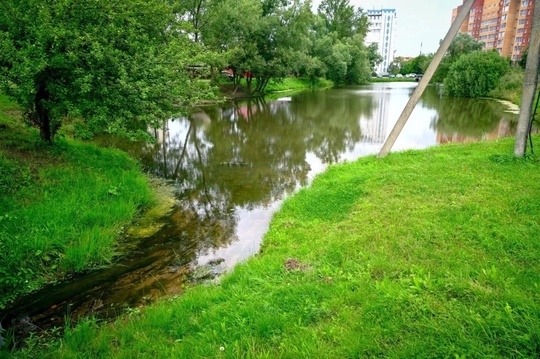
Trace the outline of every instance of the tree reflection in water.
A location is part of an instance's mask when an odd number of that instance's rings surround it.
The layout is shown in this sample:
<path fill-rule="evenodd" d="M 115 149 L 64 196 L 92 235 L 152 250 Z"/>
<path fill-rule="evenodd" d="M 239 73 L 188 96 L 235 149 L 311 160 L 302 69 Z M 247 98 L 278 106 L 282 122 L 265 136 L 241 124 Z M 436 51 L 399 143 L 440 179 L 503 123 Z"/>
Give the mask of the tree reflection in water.
<path fill-rule="evenodd" d="M 514 131 L 517 119 L 517 115 L 509 112 L 506 105 L 490 99 L 479 99 L 453 98 L 441 96 L 440 89 L 436 86 L 431 86 L 426 89 L 421 103 L 425 107 L 436 110 L 435 115 L 432 119 L 430 127 L 438 133 L 439 142 L 464 142 L 481 139 L 502 137 L 511 135 Z"/>

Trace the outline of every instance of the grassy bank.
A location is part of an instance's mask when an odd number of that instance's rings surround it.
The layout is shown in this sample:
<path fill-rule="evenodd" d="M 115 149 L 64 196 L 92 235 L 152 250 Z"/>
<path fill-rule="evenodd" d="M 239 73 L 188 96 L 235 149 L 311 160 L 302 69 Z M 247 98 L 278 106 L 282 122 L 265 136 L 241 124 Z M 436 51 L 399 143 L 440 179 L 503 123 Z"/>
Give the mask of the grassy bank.
<path fill-rule="evenodd" d="M 0 96 L 0 308 L 19 294 L 31 291 L 46 282 L 51 282 L 77 271 L 105 264 L 119 251 L 117 240 L 125 225 L 129 224 L 140 209 L 149 205 L 153 200 L 153 196 L 137 162 L 119 151 L 107 149 L 59 138 L 53 146 L 47 146 L 40 142 L 38 133 L 22 125 L 18 119 L 21 115 L 14 104 L 6 97 Z"/>
<path fill-rule="evenodd" d="M 292 91 L 296 91 L 310 89 L 320 89 L 329 88 L 333 86 L 333 82 L 329 80 L 323 79 L 319 79 L 313 83 L 306 78 L 288 77 L 281 80 L 270 80 L 265 90 L 266 92 L 270 94 L 278 92 Z"/>
<path fill-rule="evenodd" d="M 61 341 L 51 344 L 43 352 L 34 345 L 14 357 L 86 358 L 122 358 L 141 357 L 164 358 L 352 358 L 386 357 L 391 358 L 482 358 L 537 357 L 540 349 L 540 220 L 540 163 L 536 160 L 515 160 L 512 156 L 513 140 L 502 140 L 497 142 L 445 146 L 422 151 L 410 151 L 392 154 L 385 159 L 363 158 L 356 162 L 333 167 L 315 179 L 312 185 L 286 201 L 274 218 L 260 254 L 239 266 L 219 284 L 192 288 L 184 295 L 132 313 L 109 326 L 90 320 L 68 330 Z"/>

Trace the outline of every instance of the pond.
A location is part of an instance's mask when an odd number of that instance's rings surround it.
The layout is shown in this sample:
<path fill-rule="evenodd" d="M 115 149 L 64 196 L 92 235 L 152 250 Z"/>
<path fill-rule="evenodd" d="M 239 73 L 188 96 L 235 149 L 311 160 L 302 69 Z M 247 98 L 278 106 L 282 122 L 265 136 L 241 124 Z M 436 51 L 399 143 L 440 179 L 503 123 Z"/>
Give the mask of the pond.
<path fill-rule="evenodd" d="M 167 121 L 163 130 L 153 132 L 156 144 L 137 144 L 107 143 L 124 149 L 141 160 L 146 171 L 170 181 L 174 188 L 177 204 L 157 234 L 140 241 L 139 246 L 110 267 L 80 276 L 68 282 L 52 285 L 17 302 L 15 306 L 0 314 L 4 327 L 9 327 L 13 318 L 22 328 L 20 332 L 60 325 L 67 313 L 74 318 L 87 315 L 114 316 L 126 309 L 143 306 L 160 297 L 180 294 L 187 283 L 210 279 L 257 253 L 272 216 L 285 198 L 306 185 L 329 165 L 377 153 L 418 83 L 376 83 L 366 86 L 304 93 L 271 101 L 255 100 L 203 108 L 189 119 L 184 118 Z M 393 150 L 418 149 L 453 142 L 470 142 L 512 135 L 517 117 L 506 105 L 494 100 L 449 99 L 440 96 L 438 87 L 429 86 L 395 144 Z"/>

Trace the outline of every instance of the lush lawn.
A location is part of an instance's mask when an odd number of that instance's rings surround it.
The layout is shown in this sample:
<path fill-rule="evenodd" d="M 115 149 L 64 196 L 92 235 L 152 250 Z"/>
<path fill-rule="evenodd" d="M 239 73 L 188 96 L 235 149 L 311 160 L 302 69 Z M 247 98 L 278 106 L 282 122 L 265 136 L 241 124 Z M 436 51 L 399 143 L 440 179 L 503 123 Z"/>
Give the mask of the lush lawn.
<path fill-rule="evenodd" d="M 317 178 L 312 185 L 286 201 L 273 220 L 260 254 L 239 266 L 218 285 L 199 286 L 189 289 L 186 294 L 137 311 L 108 326 L 89 320 L 68 331 L 60 342 L 49 344 L 45 352 L 32 345 L 26 351 L 15 353 L 16 357 L 79 358 L 354 358 L 538 358 L 540 349 L 540 165 L 537 159 L 515 160 L 512 156 L 513 140 L 502 140 L 497 142 L 447 146 L 425 150 L 391 154 L 384 159 L 364 158 L 356 162 L 333 167 Z"/>
<path fill-rule="evenodd" d="M 37 132 L 22 125 L 17 107 L 4 96 L 0 96 L 0 308 L 16 296 L 71 273 L 108 263 L 119 250 L 117 242 L 124 227 L 130 223 L 141 208 L 149 206 L 153 200 L 153 195 L 138 163 L 119 151 L 100 148 L 91 145 L 59 138 L 53 146 L 43 145 Z"/>

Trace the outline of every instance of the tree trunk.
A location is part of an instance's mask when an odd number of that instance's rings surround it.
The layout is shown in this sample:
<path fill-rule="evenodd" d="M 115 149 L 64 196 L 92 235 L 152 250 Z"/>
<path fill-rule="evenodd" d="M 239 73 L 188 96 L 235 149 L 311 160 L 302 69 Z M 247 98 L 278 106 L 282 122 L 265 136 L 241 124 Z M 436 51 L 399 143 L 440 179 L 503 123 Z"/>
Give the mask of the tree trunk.
<path fill-rule="evenodd" d="M 41 139 L 47 142 L 52 143 L 51 125 L 50 121 L 49 112 L 46 106 L 46 102 L 49 98 L 49 94 L 46 88 L 45 82 L 40 83 L 34 99 L 34 104 L 37 117 L 39 123 L 40 133 Z"/>
<path fill-rule="evenodd" d="M 524 77 L 521 105 L 515 141 L 514 154 L 517 157 L 524 157 L 526 150 L 532 116 L 531 116 L 533 104 L 538 83 L 538 77 L 540 61 L 540 1 L 536 0 L 535 4 L 532 28 Z"/>

